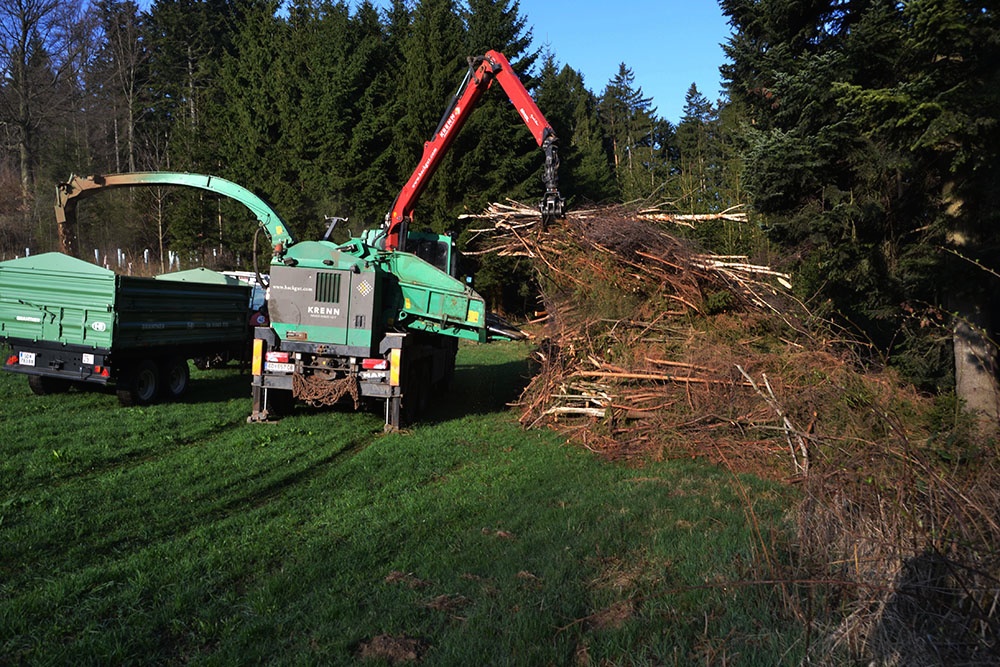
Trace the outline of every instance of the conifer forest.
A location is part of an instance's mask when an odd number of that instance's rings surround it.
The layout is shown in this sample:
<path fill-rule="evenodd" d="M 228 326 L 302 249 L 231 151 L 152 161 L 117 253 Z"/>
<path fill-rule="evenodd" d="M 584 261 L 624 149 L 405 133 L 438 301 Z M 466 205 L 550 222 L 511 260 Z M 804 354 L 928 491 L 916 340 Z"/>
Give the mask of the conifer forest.
<path fill-rule="evenodd" d="M 727 99 L 710 101 L 693 85 L 684 92 L 684 116 L 676 123 L 663 119 L 626 62 L 610 81 L 589 89 L 578 70 L 538 44 L 516 0 L 396 0 L 387 6 L 314 0 L 157 0 L 144 9 L 131 1 L 4 0 L 0 5 L 0 132 L 0 244 L 4 257 L 56 249 L 51 210 L 53 185 L 75 174 L 165 170 L 205 173 L 229 178 L 266 198 L 309 239 L 326 229 L 325 216 L 348 217 L 350 229 L 378 224 L 408 174 L 473 54 L 499 49 L 515 66 L 560 137 L 561 187 L 570 205 L 620 203 L 684 213 L 716 213 L 738 207 L 749 215 L 749 223 L 707 226 L 692 233 L 715 252 L 748 254 L 795 271 L 797 293 L 820 315 L 839 318 L 862 333 L 874 355 L 888 359 L 920 386 L 934 392 L 954 385 L 950 344 L 940 325 L 991 338 L 997 291 L 998 197 L 998 19 L 991 3 L 954 0 L 883 2 L 721 0 L 733 30 L 722 69 Z M 181 192 L 156 191 L 94 202 L 80 231 L 83 252 L 165 263 L 170 255 L 249 264 L 254 229 L 224 203 Z M 507 199 L 527 202 L 538 191 L 540 154 L 501 94 L 487 96 L 419 203 L 417 221 L 467 240 L 458 216 Z M 524 313 L 534 307 L 526 275 L 484 259 L 477 281 L 502 310 Z M 987 343 L 987 364 L 997 363 Z"/>
<path fill-rule="evenodd" d="M 570 206 L 616 203 L 688 214 L 747 213 L 746 222 L 724 222 L 682 231 L 717 253 L 746 255 L 796 274 L 796 293 L 816 315 L 839 321 L 863 338 L 873 360 L 888 362 L 924 391 L 951 391 L 956 385 L 953 338 L 995 376 L 1000 180 L 998 18 L 990 2 L 919 0 L 911 2 L 720 0 L 733 31 L 722 68 L 726 99 L 710 101 L 691 84 L 678 123 L 663 119 L 626 62 L 610 81 L 589 89 L 578 70 L 538 44 L 516 0 L 395 0 L 386 7 L 319 0 L 157 0 L 143 10 L 132 1 L 3 0 L 0 4 L 0 132 L 0 249 L 6 258 L 58 247 L 51 211 L 53 185 L 75 174 L 168 170 L 213 174 L 238 182 L 271 202 L 308 239 L 323 233 L 328 215 L 348 218 L 347 231 L 379 224 L 473 55 L 500 49 L 511 61 L 560 137 L 561 189 Z M 104 199 L 89 206 L 78 233 L 84 255 L 165 268 L 174 260 L 248 268 L 255 253 L 253 228 L 236 206 L 194 194 L 160 190 Z M 538 190 L 541 156 L 501 93 L 486 98 L 418 204 L 417 221 L 468 242 L 468 217 L 495 201 L 529 201 Z M 497 310 L 522 315 L 536 308 L 530 273 L 490 256 L 468 267 Z M 995 389 L 980 408 L 997 414 Z"/>
<path fill-rule="evenodd" d="M 0 0 L 0 261 L 61 248 L 52 209 L 55 187 L 73 175 L 158 171 L 210 174 L 238 183 L 268 201 L 303 239 L 346 238 L 381 224 L 476 55 L 503 52 L 558 136 L 559 188 L 568 212 L 560 226 L 534 231 L 544 156 L 498 86 L 484 95 L 415 206 L 414 227 L 453 234 L 464 255 L 460 271 L 498 314 L 537 333 L 536 373 L 517 402 L 522 427 L 547 425 L 611 459 L 699 455 L 773 477 L 759 456 L 792 459 L 792 480 L 802 492 L 789 551 L 775 551 L 761 580 L 775 580 L 787 554 L 799 578 L 781 589 L 783 603 L 811 642 L 813 597 L 796 592 L 805 577 L 825 591 L 822 603 L 839 612 L 823 636 L 861 664 L 995 664 L 998 644 L 1000 355 L 1000 15 L 987 0 L 717 0 L 731 27 L 720 72 L 725 95 L 711 101 L 693 84 L 674 93 L 685 102 L 680 119 L 663 118 L 639 74 L 623 61 L 609 82 L 591 81 L 539 40 L 517 0 L 151 0 Z M 245 208 L 200 192 L 151 186 L 95 198 L 80 210 L 77 245 L 82 259 L 147 276 L 191 266 L 246 270 L 266 265 L 271 252 Z M 894 644 L 905 628 L 919 660 Z M 891 566 L 866 570 L 859 565 L 866 554 Z M 916 602 L 902 594 L 915 580 Z M 600 46 L 615 61 L 615 44 Z"/>

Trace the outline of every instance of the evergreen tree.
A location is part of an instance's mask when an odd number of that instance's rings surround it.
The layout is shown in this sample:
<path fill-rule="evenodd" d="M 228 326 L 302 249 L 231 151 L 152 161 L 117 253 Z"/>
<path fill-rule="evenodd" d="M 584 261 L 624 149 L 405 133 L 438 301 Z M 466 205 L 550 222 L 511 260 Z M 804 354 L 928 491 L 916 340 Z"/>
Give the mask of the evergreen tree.
<path fill-rule="evenodd" d="M 401 81 L 396 67 L 398 52 L 397 44 L 403 41 L 395 35 L 399 31 L 408 29 L 409 17 L 403 6 L 397 7 L 387 17 L 388 23 L 383 25 L 374 6 L 366 0 L 358 8 L 352 20 L 352 36 L 354 41 L 348 66 L 353 78 L 355 117 L 345 158 L 350 207 L 347 213 L 355 230 L 381 224 L 403 182 L 395 180 L 392 147 L 392 128 L 406 107 L 398 92 Z"/>
<path fill-rule="evenodd" d="M 298 116 L 297 102 L 301 96 L 297 81 L 291 76 L 289 58 L 294 53 L 286 22 L 275 16 L 280 4 L 275 0 L 266 0 L 248 6 L 234 27 L 231 48 L 223 56 L 216 84 L 220 92 L 219 102 L 212 105 L 213 113 L 222 131 L 216 139 L 218 168 L 210 172 L 224 176 L 266 197 L 287 217 L 296 216 L 300 204 L 298 183 L 301 166 L 292 148 L 298 130 L 288 122 Z M 221 201 L 218 211 L 224 218 L 217 233 L 223 244 L 249 255 L 255 225 L 249 218 L 247 211 L 233 202 Z"/>
<path fill-rule="evenodd" d="M 166 137 L 166 145 L 159 148 L 159 169 L 212 173 L 221 173 L 222 151 L 227 136 L 224 93 L 220 83 L 220 70 L 233 46 L 233 38 L 238 28 L 243 10 L 248 6 L 226 0 L 159 0 L 151 7 L 146 22 L 149 46 L 149 85 L 155 92 L 144 124 L 148 135 Z M 179 190 L 171 194 L 172 203 L 166 210 L 166 228 L 175 249 L 187 252 L 204 252 L 204 248 L 217 248 L 219 233 L 219 204 L 200 191 Z"/>
<path fill-rule="evenodd" d="M 713 105 L 698 90 L 693 82 L 685 95 L 685 104 L 682 117 L 677 129 L 677 141 L 680 154 L 680 171 L 681 203 L 690 213 L 719 211 L 718 184 L 714 173 L 717 167 L 715 156 L 709 152 L 714 148 L 713 138 L 717 117 Z"/>
<path fill-rule="evenodd" d="M 146 21 L 150 51 L 150 87 L 156 91 L 150 122 L 156 124 L 159 132 L 170 136 L 166 159 L 172 169 L 193 169 L 213 167 L 219 163 L 218 150 L 215 140 L 224 130 L 215 123 L 215 113 L 224 96 L 219 84 L 219 74 L 226 55 L 233 52 L 233 39 L 240 26 L 242 15 L 256 0 L 158 0 L 152 5 Z"/>
<path fill-rule="evenodd" d="M 583 75 L 567 65 L 559 69 L 554 56 L 549 52 L 544 58 L 536 98 L 538 105 L 555 130 L 560 140 L 560 190 L 571 206 L 577 199 L 594 202 L 606 201 L 615 198 L 617 188 L 606 149 L 606 144 L 597 110 L 597 97 L 584 86 Z"/>
<path fill-rule="evenodd" d="M 458 180 L 456 184 L 456 212 L 463 210 L 481 211 L 489 202 L 508 197 L 525 201 L 539 198 L 542 193 L 541 174 L 544 156 L 499 84 L 495 84 L 481 97 L 476 109 L 453 146 Z M 535 87 L 531 72 L 539 52 L 530 50 L 531 34 L 524 18 L 519 15 L 519 3 L 508 0 L 470 0 L 462 15 L 466 28 L 465 39 L 466 53 L 471 56 L 480 56 L 491 50 L 502 52 L 511 63 L 518 77 L 529 91 Z"/>
<path fill-rule="evenodd" d="M 86 63 L 84 80 L 89 96 L 92 158 L 96 172 L 112 172 L 137 171 L 140 159 L 139 138 L 136 133 L 142 116 L 146 82 L 146 65 L 148 50 L 145 42 L 143 21 L 137 4 L 131 0 L 100 0 L 92 7 L 99 29 L 99 41 L 95 52 Z"/>
<path fill-rule="evenodd" d="M 402 188 L 420 159 L 423 145 L 435 132 L 442 114 L 467 69 L 463 27 L 453 0 L 419 0 L 413 12 L 413 20 L 403 44 L 401 68 L 403 76 L 396 91 L 404 103 L 403 110 L 394 127 L 391 153 L 397 188 Z M 456 150 L 452 150 L 443 160 L 438 172 L 431 178 L 415 210 L 415 229 L 430 227 L 443 232 L 455 217 L 454 203 L 459 196 L 455 163 Z"/>
<path fill-rule="evenodd" d="M 604 89 L 599 104 L 599 111 L 611 148 L 611 154 L 620 193 L 625 201 L 644 200 L 658 192 L 666 177 L 656 156 L 665 148 L 663 140 L 670 132 L 657 117 L 651 98 L 645 97 L 641 88 L 636 86 L 634 72 L 622 62 L 618 72 Z"/>
<path fill-rule="evenodd" d="M 804 287 L 828 299 L 828 303 L 856 323 L 912 377 L 929 387 L 945 387 L 950 382 L 938 336 L 914 323 L 906 314 L 930 305 L 961 310 L 957 323 L 973 323 L 972 330 L 988 331 L 995 327 L 985 319 L 997 289 L 983 271 L 973 280 L 963 269 L 974 265 L 947 250 L 976 261 L 994 257 L 997 244 L 997 97 L 1000 93 L 995 65 L 1000 47 L 996 10 L 988 3 L 957 0 L 918 0 L 907 4 L 820 2 L 754 2 L 723 0 L 723 7 L 737 30 L 727 49 L 733 63 L 725 68 L 730 95 L 752 124 L 745 181 L 757 207 L 772 223 L 773 238 L 802 252 Z M 979 378 L 995 374 L 995 347 L 979 336 Z M 982 393 L 995 407 L 998 394 L 995 381 Z M 995 416 L 998 408 L 976 407 Z"/>

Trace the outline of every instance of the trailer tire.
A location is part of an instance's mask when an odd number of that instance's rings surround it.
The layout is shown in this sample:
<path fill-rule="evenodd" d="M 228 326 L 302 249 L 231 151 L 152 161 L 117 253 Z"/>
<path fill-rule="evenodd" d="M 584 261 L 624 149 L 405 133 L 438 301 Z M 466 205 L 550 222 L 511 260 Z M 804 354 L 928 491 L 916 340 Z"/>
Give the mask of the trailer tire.
<path fill-rule="evenodd" d="M 190 376 L 190 370 L 186 359 L 179 357 L 170 357 L 163 364 L 161 375 L 163 379 L 162 386 L 163 397 L 168 400 L 176 400 L 184 394 L 188 387 Z"/>
<path fill-rule="evenodd" d="M 125 407 L 149 405 L 155 401 L 159 392 L 160 384 L 160 375 L 157 365 L 148 359 L 139 362 L 131 373 L 119 386 L 116 392 L 120 404 Z"/>
<path fill-rule="evenodd" d="M 69 390 L 70 386 L 70 381 L 66 379 L 32 375 L 28 377 L 29 387 L 33 394 L 41 396 L 58 393 L 63 393 Z"/>

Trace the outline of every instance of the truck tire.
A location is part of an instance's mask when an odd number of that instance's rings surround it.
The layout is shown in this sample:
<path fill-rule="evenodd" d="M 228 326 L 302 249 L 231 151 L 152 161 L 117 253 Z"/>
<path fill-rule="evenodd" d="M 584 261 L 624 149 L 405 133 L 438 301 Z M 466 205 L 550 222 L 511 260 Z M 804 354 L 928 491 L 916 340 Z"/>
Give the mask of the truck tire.
<path fill-rule="evenodd" d="M 180 357 L 171 357 L 164 361 L 161 371 L 163 397 L 167 400 L 176 400 L 184 394 L 188 387 L 190 376 L 190 371 L 187 360 Z"/>
<path fill-rule="evenodd" d="M 36 395 L 41 396 L 58 393 L 63 393 L 69 390 L 70 386 L 70 381 L 60 378 L 30 375 L 28 378 L 29 389 Z"/>
<path fill-rule="evenodd" d="M 125 407 L 148 405 L 154 402 L 159 392 L 160 384 L 160 375 L 156 364 L 147 359 L 139 362 L 128 376 L 120 382 L 116 392 L 120 404 Z"/>

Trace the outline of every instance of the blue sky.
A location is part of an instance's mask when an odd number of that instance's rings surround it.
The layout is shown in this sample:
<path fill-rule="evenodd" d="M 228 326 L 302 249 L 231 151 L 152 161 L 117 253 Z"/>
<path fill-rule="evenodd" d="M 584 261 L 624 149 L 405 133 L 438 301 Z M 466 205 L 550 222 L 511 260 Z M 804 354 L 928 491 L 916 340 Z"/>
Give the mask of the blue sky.
<path fill-rule="evenodd" d="M 682 114 L 685 93 L 693 82 L 705 97 L 714 102 L 722 95 L 719 70 L 725 59 L 721 45 L 730 37 L 730 28 L 716 0 L 519 0 L 520 13 L 531 30 L 534 48 L 550 48 L 560 65 L 568 65 L 581 73 L 588 88 L 599 96 L 623 62 L 635 73 L 635 83 L 652 102 L 661 117 L 676 123 Z M 388 7 L 388 1 L 372 0 L 377 7 Z"/>
<path fill-rule="evenodd" d="M 534 47 L 548 47 L 561 65 L 569 65 L 583 74 L 587 87 L 599 96 L 623 62 L 634 71 L 636 83 L 647 97 L 651 97 L 659 115 L 675 123 L 682 114 L 685 94 L 692 83 L 713 103 L 721 96 L 719 68 L 725 60 L 721 46 L 729 37 L 730 29 L 716 0 L 519 0 L 520 11 L 532 33 Z M 152 0 L 139 0 L 140 7 L 148 7 Z M 385 7 L 388 3 L 375 0 L 375 5 Z"/>
<path fill-rule="evenodd" d="M 717 2 L 713 0 L 579 0 L 564 3 L 552 0 L 519 0 L 520 10 L 532 32 L 535 47 L 549 46 L 559 63 L 569 65 L 583 74 L 587 87 L 597 94 L 601 93 L 623 62 L 634 71 L 636 84 L 658 109 L 659 115 L 674 123 L 680 118 L 689 86 L 694 82 L 701 93 L 714 102 L 721 96 L 719 68 L 726 60 L 721 46 L 729 37 L 730 29 Z"/>

